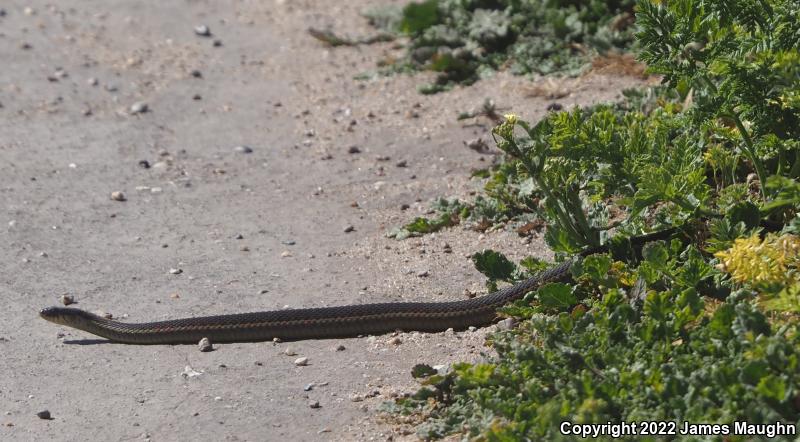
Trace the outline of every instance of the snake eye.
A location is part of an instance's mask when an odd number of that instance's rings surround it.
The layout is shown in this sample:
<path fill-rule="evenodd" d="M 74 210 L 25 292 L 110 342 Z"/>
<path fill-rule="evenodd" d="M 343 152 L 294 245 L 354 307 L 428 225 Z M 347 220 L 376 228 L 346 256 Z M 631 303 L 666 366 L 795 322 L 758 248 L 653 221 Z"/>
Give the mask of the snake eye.
<path fill-rule="evenodd" d="M 40 310 L 39 314 L 42 318 L 47 319 L 55 317 L 57 314 L 57 307 L 47 307 Z"/>

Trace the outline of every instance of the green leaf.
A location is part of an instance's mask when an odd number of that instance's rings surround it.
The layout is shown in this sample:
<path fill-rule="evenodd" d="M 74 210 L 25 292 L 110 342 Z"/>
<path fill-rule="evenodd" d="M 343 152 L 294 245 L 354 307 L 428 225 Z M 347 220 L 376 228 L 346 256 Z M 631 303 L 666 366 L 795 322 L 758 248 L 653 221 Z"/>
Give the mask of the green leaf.
<path fill-rule="evenodd" d="M 742 222 L 747 228 L 751 229 L 756 227 L 759 225 L 761 217 L 758 207 L 750 201 L 743 201 L 734 205 L 726 211 L 725 218 L 733 225 Z"/>
<path fill-rule="evenodd" d="M 517 267 L 502 254 L 493 250 L 486 250 L 482 252 L 476 253 L 471 257 L 477 270 L 488 277 L 491 280 L 510 280 Z"/>
<path fill-rule="evenodd" d="M 769 375 L 761 378 L 756 388 L 760 394 L 770 399 L 781 402 L 786 399 L 787 387 L 784 379 L 773 375 Z"/>
<path fill-rule="evenodd" d="M 773 196 L 773 200 L 763 206 L 761 210 L 765 213 L 770 213 L 777 210 L 800 205 L 800 182 L 792 179 L 780 176 L 771 176 L 767 179 L 766 188 L 769 194 Z"/>
<path fill-rule="evenodd" d="M 654 270 L 664 271 L 667 269 L 669 257 L 669 253 L 663 241 L 656 241 L 645 244 L 643 247 L 642 254 L 644 259 Z"/>
<path fill-rule="evenodd" d="M 537 292 L 539 301 L 543 307 L 565 310 L 578 302 L 570 286 L 562 283 L 548 283 L 540 288 Z"/>
<path fill-rule="evenodd" d="M 594 281 L 603 281 L 610 270 L 612 265 L 612 259 L 606 255 L 595 254 L 587 257 L 582 260 L 582 266 L 583 274 L 589 275 Z"/>
<path fill-rule="evenodd" d="M 755 361 L 750 361 L 742 368 L 741 379 L 745 384 L 755 385 L 759 384 L 768 373 L 768 364 L 762 360 L 753 360 Z"/>
<path fill-rule="evenodd" d="M 439 23 L 439 13 L 438 0 L 428 0 L 421 3 L 409 3 L 403 10 L 403 17 L 400 24 L 401 30 L 407 34 L 418 34 L 428 28 Z"/>

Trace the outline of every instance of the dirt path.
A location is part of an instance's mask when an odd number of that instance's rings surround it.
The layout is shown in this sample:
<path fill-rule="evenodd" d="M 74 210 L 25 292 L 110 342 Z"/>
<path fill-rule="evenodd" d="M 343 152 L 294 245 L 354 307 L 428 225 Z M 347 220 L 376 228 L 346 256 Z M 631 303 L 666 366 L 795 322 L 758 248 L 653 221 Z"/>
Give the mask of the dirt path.
<path fill-rule="evenodd" d="M 375 61 L 393 52 L 392 44 L 328 49 L 305 33 L 307 26 L 332 26 L 355 35 L 371 32 L 359 14 L 369 2 L 282 1 L 178 2 L 76 1 L 55 2 L 6 0 L 0 22 L 0 242 L 4 245 L 0 260 L 0 440 L 385 440 L 404 431 L 375 418 L 380 403 L 415 387 L 408 372 L 415 363 L 443 364 L 481 358 L 484 331 L 431 335 L 407 334 L 342 340 L 221 345 L 212 353 L 200 353 L 195 346 L 123 346 L 88 340 L 90 335 L 53 325 L 37 318 L 38 308 L 57 304 L 61 294 L 73 295 L 84 310 L 103 310 L 130 322 L 280 308 L 401 300 L 438 300 L 462 296 L 464 289 L 482 291 L 482 281 L 466 256 L 489 246 L 517 258 L 530 254 L 546 256 L 543 245 L 522 243 L 512 232 L 481 234 L 459 228 L 423 238 L 398 242 L 384 237 L 387 230 L 425 212 L 431 199 L 440 196 L 466 196 L 482 184 L 469 180 L 470 169 L 487 165 L 488 158 L 464 147 L 461 141 L 486 135 L 489 126 L 464 128 L 454 117 L 492 97 L 530 120 L 542 116 L 549 101 L 523 94 L 531 82 L 505 75 L 445 94 L 424 97 L 414 91 L 424 76 L 353 80 L 354 75 L 374 69 Z M 591 76 L 567 87 L 571 94 L 558 101 L 565 106 L 613 98 L 634 80 Z M 197 25 L 208 25 L 212 36 L 196 35 Z M 38 419 L 36 412 L 49 409 L 53 420 Z M 299 356 L 309 357 L 309 366 L 294 366 Z M 111 200 L 114 191 L 123 192 L 127 201 Z M 187 366 L 200 375 L 183 377 Z"/>

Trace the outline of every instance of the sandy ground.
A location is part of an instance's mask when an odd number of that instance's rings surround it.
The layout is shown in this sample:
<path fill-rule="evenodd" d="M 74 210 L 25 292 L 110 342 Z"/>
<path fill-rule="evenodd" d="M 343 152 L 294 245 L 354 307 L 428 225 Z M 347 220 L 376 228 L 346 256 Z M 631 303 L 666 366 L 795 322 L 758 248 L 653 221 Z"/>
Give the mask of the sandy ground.
<path fill-rule="evenodd" d="M 496 248 L 515 258 L 548 255 L 539 241 L 525 244 L 512 232 L 479 233 L 458 227 L 435 235 L 400 242 L 384 237 L 388 230 L 424 213 L 436 196 L 468 196 L 482 185 L 468 176 L 471 169 L 485 167 L 492 158 L 465 148 L 462 141 L 481 136 L 488 140 L 489 121 L 466 127 L 454 117 L 489 98 L 530 120 L 541 118 L 551 100 L 526 94 L 532 81 L 501 74 L 467 88 L 433 96 L 418 95 L 415 88 L 427 75 L 355 80 L 354 75 L 374 70 L 376 61 L 398 52 L 393 43 L 329 49 L 305 33 L 307 26 L 329 27 L 354 35 L 372 32 L 359 14 L 370 2 L 282 1 L 34 1 L 4 0 L 0 20 L 0 294 L 0 440 L 383 440 L 408 438 L 408 428 L 379 418 L 379 404 L 416 387 L 409 373 L 415 363 L 443 364 L 482 358 L 485 331 L 423 335 L 415 333 L 344 340 L 220 345 L 211 353 L 200 353 L 196 346 L 125 346 L 92 339 L 91 335 L 47 323 L 36 316 L 39 308 L 57 304 L 61 295 L 73 295 L 82 309 L 108 312 L 127 321 L 146 321 L 196 315 L 399 300 L 440 300 L 464 297 L 464 290 L 482 291 L 484 283 L 466 256 L 484 248 Z M 568 95 L 556 100 L 565 107 L 616 98 L 635 79 L 594 76 L 558 84 Z M 197 36 L 194 27 L 208 25 L 212 36 Z M 293 364 L 300 355 L 310 358 L 308 367 Z M 131 112 L 136 103 L 147 105 L 147 113 Z M 40 419 L 35 413 L 48 409 L 53 419 Z M 116 191 L 124 193 L 126 202 L 109 198 Z M 242 144 L 253 148 L 250 154 L 235 150 Z M 187 365 L 198 375 L 184 376 Z"/>

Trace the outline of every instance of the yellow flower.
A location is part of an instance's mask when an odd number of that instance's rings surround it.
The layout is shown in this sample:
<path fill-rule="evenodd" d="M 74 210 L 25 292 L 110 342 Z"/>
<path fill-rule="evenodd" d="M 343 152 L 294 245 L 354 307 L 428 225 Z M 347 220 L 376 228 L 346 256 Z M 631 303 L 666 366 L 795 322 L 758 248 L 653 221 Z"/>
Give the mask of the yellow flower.
<path fill-rule="evenodd" d="M 518 119 L 518 116 L 514 114 L 505 114 L 504 116 L 507 122 L 512 125 L 516 123 Z"/>
<path fill-rule="evenodd" d="M 759 284 L 776 284 L 789 285 L 800 281 L 800 256 L 800 237 L 788 234 L 779 236 L 769 233 L 762 241 L 757 233 L 748 238 L 742 238 L 736 239 L 733 246 L 727 250 L 718 252 L 714 255 L 720 260 L 721 267 L 730 274 L 734 280 L 740 283 Z"/>

